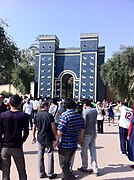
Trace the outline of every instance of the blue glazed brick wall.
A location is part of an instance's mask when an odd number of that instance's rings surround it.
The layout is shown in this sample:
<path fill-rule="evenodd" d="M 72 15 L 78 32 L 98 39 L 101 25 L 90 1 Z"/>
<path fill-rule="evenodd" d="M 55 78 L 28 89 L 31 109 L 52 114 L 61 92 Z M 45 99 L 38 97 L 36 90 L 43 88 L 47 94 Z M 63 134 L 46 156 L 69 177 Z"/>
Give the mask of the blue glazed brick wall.
<path fill-rule="evenodd" d="M 36 56 L 35 59 L 35 71 L 34 84 L 34 97 L 37 97 L 38 95 L 38 78 L 39 64 L 39 56 Z"/>
<path fill-rule="evenodd" d="M 55 66 L 56 64 L 55 69 L 56 67 L 55 71 L 56 73 L 55 75 L 58 79 L 58 77 L 62 71 L 66 70 L 70 70 L 74 72 L 77 76 L 78 77 L 79 77 L 80 65 L 80 56 L 76 55 L 78 56 L 70 56 L 64 55 L 66 56 L 56 56 L 56 59 Z"/>
<path fill-rule="evenodd" d="M 41 55 L 41 63 L 40 78 L 40 94 L 44 96 L 44 97 L 49 96 L 53 95 L 52 94 L 52 75 L 53 71 L 52 73 L 53 61 L 53 56 L 51 55 Z"/>
<path fill-rule="evenodd" d="M 94 91 L 95 89 L 95 77 L 94 79 L 95 75 L 95 53 L 85 54 L 83 52 L 82 57 L 82 66 L 81 71 L 82 69 L 81 78 L 81 97 L 86 98 L 94 99 L 95 97 Z"/>
<path fill-rule="evenodd" d="M 96 40 L 92 40 L 90 39 L 87 41 L 82 40 L 80 46 L 81 52 L 88 52 L 91 51 L 89 52 L 97 51 L 98 47 L 98 41 Z"/>
<path fill-rule="evenodd" d="M 46 53 L 55 52 L 56 48 L 56 46 L 54 42 L 40 42 L 39 48 L 40 52 L 40 53 L 44 53 L 45 52 Z"/>
<path fill-rule="evenodd" d="M 100 74 L 101 65 L 104 63 L 105 54 L 101 54 L 103 55 L 98 55 L 98 61 L 97 72 L 98 70 L 97 77 L 97 100 L 102 101 L 104 99 L 105 91 L 105 87 L 101 79 Z"/>
<path fill-rule="evenodd" d="M 105 49 L 103 52 L 104 46 L 101 52 L 99 47 L 98 46 L 98 35 L 93 35 L 93 36 L 89 34 L 86 36 L 86 34 L 81 36 L 80 43 L 80 48 L 68 49 L 59 49 L 59 46 L 56 40 L 52 40 L 44 38 L 44 40 L 41 40 L 39 44 L 39 56 L 37 56 L 36 55 L 35 72 L 35 97 L 38 96 L 38 98 L 41 94 L 43 97 L 50 96 L 50 97 L 55 96 L 60 97 L 61 91 L 61 89 L 59 75 L 65 71 L 70 71 L 70 74 L 76 75 L 76 80 L 74 77 L 74 98 L 78 98 L 83 97 L 92 99 L 101 100 L 104 98 L 104 86 L 101 80 L 100 75 L 100 66 L 104 63 L 105 53 Z M 38 78 L 39 64 L 39 57 L 40 57 L 40 84 L 38 84 L 39 76 Z M 37 95 L 38 89 L 38 85 L 40 88 L 40 94 Z M 96 96 L 95 98 L 95 88 L 97 88 Z M 95 75 L 97 72 L 97 78 L 95 81 Z M 54 85 L 54 81 L 55 83 L 55 87 L 53 87 Z M 54 71 L 53 73 L 53 69 L 54 67 Z M 54 78 L 53 80 L 53 76 L 54 74 Z M 94 83 L 97 82 L 97 84 Z M 54 91 L 51 90 L 53 89 Z"/>

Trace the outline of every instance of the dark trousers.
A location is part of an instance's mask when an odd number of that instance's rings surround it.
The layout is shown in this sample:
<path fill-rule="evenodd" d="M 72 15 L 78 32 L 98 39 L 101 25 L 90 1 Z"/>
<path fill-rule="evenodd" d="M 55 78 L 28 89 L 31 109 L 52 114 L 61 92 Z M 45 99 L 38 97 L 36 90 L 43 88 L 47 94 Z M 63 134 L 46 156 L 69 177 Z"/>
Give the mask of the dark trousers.
<path fill-rule="evenodd" d="M 97 120 L 97 129 L 98 133 L 103 133 L 103 120 Z"/>
<path fill-rule="evenodd" d="M 35 118 L 36 114 L 37 114 L 38 110 L 33 110 L 32 117 L 33 118 Z"/>
<path fill-rule="evenodd" d="M 27 176 L 25 166 L 25 162 L 24 158 L 23 149 L 21 148 L 2 148 L 1 154 L 2 160 L 2 180 L 10 180 L 10 173 L 11 161 L 11 157 L 13 157 L 15 163 L 18 171 L 19 176 L 19 180 L 27 180 Z"/>
<path fill-rule="evenodd" d="M 74 149 L 69 149 L 59 148 L 59 152 L 58 150 L 59 156 L 59 160 L 60 166 L 62 170 L 62 180 L 76 180 L 76 179 L 71 170 L 70 171 L 71 161 L 73 156 L 76 150 L 76 148 Z"/>
<path fill-rule="evenodd" d="M 29 115 L 29 124 L 32 131 L 33 124 L 32 119 L 32 115 Z"/>
<path fill-rule="evenodd" d="M 119 131 L 120 141 L 120 147 L 123 154 L 127 154 L 126 153 L 128 146 L 127 136 L 128 134 L 128 129 L 121 127 L 119 127 Z"/>

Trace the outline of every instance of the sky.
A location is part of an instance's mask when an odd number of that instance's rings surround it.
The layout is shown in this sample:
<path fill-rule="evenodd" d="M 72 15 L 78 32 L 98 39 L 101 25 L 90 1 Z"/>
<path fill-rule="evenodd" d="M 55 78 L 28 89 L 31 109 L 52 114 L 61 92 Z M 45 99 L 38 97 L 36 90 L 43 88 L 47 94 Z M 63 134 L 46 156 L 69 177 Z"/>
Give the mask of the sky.
<path fill-rule="evenodd" d="M 121 45 L 134 46 L 134 0 L 0 0 L 0 17 L 8 23 L 9 27 L 6 29 L 12 40 L 16 42 L 18 48 L 22 49 L 29 48 L 35 41 L 38 36 L 43 34 L 48 35 L 56 35 L 60 40 L 60 48 L 75 47 L 80 47 L 80 33 L 99 33 L 99 46 L 105 46 L 105 60 L 106 60 L 112 57 L 113 53 L 119 50 Z"/>

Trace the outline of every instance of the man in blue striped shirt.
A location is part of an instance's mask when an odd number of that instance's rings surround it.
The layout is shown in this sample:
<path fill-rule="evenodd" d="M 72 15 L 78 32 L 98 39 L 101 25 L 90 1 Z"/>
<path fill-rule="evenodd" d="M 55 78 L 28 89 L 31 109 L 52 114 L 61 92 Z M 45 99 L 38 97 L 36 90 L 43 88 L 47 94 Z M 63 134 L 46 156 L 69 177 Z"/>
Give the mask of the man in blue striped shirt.
<path fill-rule="evenodd" d="M 56 140 L 54 146 L 57 146 L 59 140 L 59 158 L 60 166 L 62 170 L 62 180 L 74 180 L 76 179 L 71 170 L 70 171 L 71 160 L 76 151 L 77 147 L 78 144 L 82 144 L 83 134 L 84 124 L 84 120 L 82 116 L 75 111 L 76 104 L 75 103 L 72 99 L 67 99 L 65 103 L 65 104 L 67 111 L 62 114 L 60 118 L 58 128 Z"/>

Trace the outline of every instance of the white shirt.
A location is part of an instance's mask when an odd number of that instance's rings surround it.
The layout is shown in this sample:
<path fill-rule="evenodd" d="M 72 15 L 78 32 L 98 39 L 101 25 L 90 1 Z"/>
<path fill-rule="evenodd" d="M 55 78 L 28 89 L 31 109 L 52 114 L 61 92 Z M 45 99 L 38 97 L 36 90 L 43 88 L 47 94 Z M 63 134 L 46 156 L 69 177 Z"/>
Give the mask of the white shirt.
<path fill-rule="evenodd" d="M 101 107 L 97 105 L 96 108 L 98 114 L 97 115 L 97 120 L 103 120 L 104 118 L 102 114 L 102 108 Z"/>
<path fill-rule="evenodd" d="M 37 100 L 35 100 L 31 103 L 33 103 L 33 109 L 36 110 L 37 110 L 39 105 L 39 101 Z"/>
<path fill-rule="evenodd" d="M 31 115 L 32 113 L 33 108 L 33 104 L 31 102 L 28 104 L 29 103 L 25 103 L 23 106 L 23 111 L 28 114 Z"/>
<path fill-rule="evenodd" d="M 130 118 L 132 114 L 132 109 L 128 107 L 123 105 L 124 106 L 122 106 L 119 108 L 120 114 L 119 126 L 127 129 L 129 128 L 130 120 Z"/>

